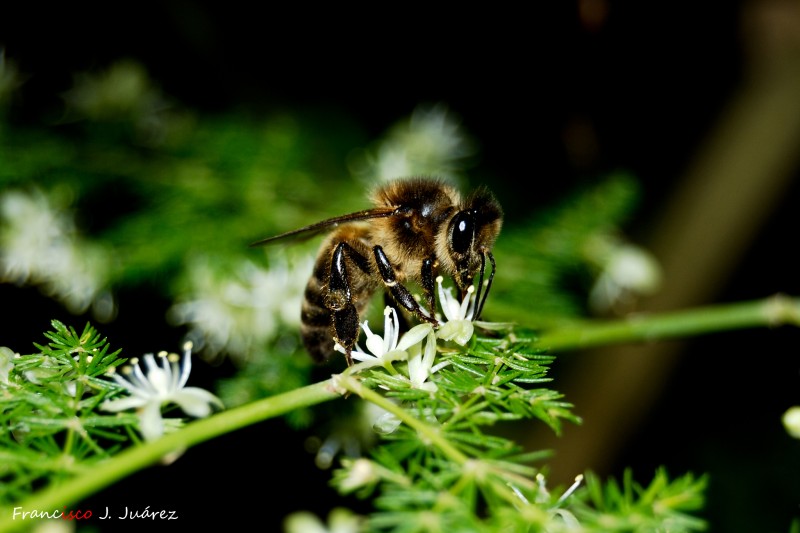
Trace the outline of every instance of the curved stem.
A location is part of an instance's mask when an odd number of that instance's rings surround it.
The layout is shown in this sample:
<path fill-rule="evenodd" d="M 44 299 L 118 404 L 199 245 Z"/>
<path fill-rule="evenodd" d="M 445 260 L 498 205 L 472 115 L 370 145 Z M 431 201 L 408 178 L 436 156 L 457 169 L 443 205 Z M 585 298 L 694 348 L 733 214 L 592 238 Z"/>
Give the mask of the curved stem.
<path fill-rule="evenodd" d="M 357 379 L 350 376 L 342 375 L 336 380 L 338 385 L 349 391 L 395 415 L 403 422 L 420 433 L 423 437 L 436 446 L 447 456 L 456 463 L 464 464 L 469 458 L 451 444 L 436 428 L 415 418 L 404 409 L 386 398 L 365 386 Z"/>
<path fill-rule="evenodd" d="M 90 471 L 59 484 L 55 484 L 10 507 L 0 509 L 0 533 L 13 531 L 30 525 L 30 520 L 15 519 L 14 508 L 24 510 L 57 511 L 90 495 L 137 471 L 154 464 L 163 458 L 210 439 L 267 419 L 282 415 L 295 409 L 309 406 L 340 397 L 333 389 L 331 379 L 238 407 L 188 424 L 179 430 L 147 443 L 127 449 L 112 458 L 95 464 Z"/>

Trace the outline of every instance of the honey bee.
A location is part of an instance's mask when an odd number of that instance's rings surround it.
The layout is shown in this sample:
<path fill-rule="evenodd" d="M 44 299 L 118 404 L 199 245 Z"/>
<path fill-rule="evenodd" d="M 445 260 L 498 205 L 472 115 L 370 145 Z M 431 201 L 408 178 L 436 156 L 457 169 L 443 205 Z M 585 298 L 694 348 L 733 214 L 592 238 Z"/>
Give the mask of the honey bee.
<path fill-rule="evenodd" d="M 311 236 L 324 232 L 330 232 L 321 244 L 311 276 L 306 287 L 301 312 L 301 334 L 305 347 L 314 360 L 324 363 L 333 353 L 336 342 L 344 348 L 348 366 L 352 364 L 351 353 L 358 338 L 360 317 L 375 292 L 382 287 L 398 307 L 437 328 L 434 285 L 437 275 L 444 274 L 451 276 L 461 299 L 478 275 L 474 320 L 479 319 L 497 267 L 491 251 L 501 229 L 503 212 L 494 195 L 485 188 L 479 188 L 464 199 L 454 187 L 438 179 L 418 177 L 393 181 L 378 187 L 371 194 L 372 208 L 328 219 L 285 233 L 255 242 L 250 246 L 268 244 L 288 237 Z M 427 308 L 423 308 L 406 286 L 411 281 L 421 286 Z M 492 267 L 483 293 L 487 256 Z"/>

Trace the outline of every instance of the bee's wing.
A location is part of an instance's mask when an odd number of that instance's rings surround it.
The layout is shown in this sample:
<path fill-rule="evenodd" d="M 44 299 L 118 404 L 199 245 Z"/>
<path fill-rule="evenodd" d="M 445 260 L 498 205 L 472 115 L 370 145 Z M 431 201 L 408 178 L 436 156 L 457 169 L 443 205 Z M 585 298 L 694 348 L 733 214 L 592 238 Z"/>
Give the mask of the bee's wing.
<path fill-rule="evenodd" d="M 395 208 L 388 207 L 384 208 L 374 208 L 362 211 L 347 214 L 331 218 L 297 229 L 274 236 L 259 240 L 250 244 L 250 247 L 270 244 L 277 241 L 289 238 L 304 240 L 330 230 L 343 223 L 378 218 L 388 217 L 395 213 Z"/>

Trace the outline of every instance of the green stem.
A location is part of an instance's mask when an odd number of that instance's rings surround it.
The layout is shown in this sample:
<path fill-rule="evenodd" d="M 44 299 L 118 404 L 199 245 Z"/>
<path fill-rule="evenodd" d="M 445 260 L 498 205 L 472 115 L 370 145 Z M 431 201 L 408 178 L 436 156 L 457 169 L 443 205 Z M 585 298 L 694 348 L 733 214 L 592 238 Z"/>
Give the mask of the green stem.
<path fill-rule="evenodd" d="M 89 472 L 43 490 L 10 507 L 0 509 L 0 533 L 10 532 L 31 525 L 31 520 L 13 519 L 13 509 L 19 507 L 23 511 L 54 511 L 59 510 L 88 496 L 139 470 L 156 463 L 164 457 L 210 439 L 267 419 L 282 415 L 295 409 L 310 406 L 340 397 L 332 388 L 331 379 L 238 407 L 188 424 L 184 427 L 159 439 L 125 450 L 109 460 L 98 463 Z"/>
<path fill-rule="evenodd" d="M 555 329 L 539 332 L 535 345 L 549 351 L 559 352 L 606 345 L 650 341 L 712 333 L 729 330 L 759 327 L 773 327 L 786 324 L 800 326 L 800 299 L 777 295 L 766 299 L 744 302 L 711 306 L 684 311 L 671 312 L 652 315 L 641 315 L 621 320 L 609 321 L 589 321 L 575 322 Z"/>
<path fill-rule="evenodd" d="M 421 434 L 425 440 L 426 439 L 441 450 L 445 455 L 458 464 L 464 464 L 469 458 L 456 448 L 435 428 L 414 417 L 406 410 L 379 394 L 360 383 L 358 379 L 351 376 L 341 375 L 336 384 L 349 391 L 397 416 L 400 420 Z"/>
<path fill-rule="evenodd" d="M 518 505 L 522 503 L 512 490 L 506 485 L 506 481 L 502 476 L 485 480 L 473 470 L 477 468 L 483 468 L 481 461 L 473 460 L 459 450 L 448 440 L 442 434 L 438 428 L 416 418 L 406 410 L 389 400 L 384 396 L 363 385 L 357 378 L 346 374 L 341 374 L 336 381 L 337 385 L 386 410 L 397 416 L 400 420 L 416 431 L 431 444 L 437 447 L 450 459 L 465 468 L 457 485 L 455 494 L 473 478 L 477 475 L 479 483 L 484 482 L 490 484 L 497 495 L 503 498 L 510 503 Z M 467 467 L 468 463 L 474 464 L 472 468 Z"/>
<path fill-rule="evenodd" d="M 466 418 L 474 412 L 482 410 L 487 404 L 487 402 L 483 401 L 476 405 L 475 404 L 480 399 L 479 395 L 473 395 L 462 404 L 460 406 L 457 411 L 455 409 L 453 414 L 443 425 L 444 427 L 453 426 L 462 419 Z"/>

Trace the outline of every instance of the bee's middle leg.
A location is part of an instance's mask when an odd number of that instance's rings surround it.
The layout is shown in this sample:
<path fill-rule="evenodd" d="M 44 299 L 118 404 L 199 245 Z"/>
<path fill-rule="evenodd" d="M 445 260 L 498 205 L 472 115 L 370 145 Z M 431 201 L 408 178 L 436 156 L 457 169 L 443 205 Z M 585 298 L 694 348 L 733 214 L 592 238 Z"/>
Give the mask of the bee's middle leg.
<path fill-rule="evenodd" d="M 438 327 L 438 322 L 435 317 L 434 313 L 434 309 L 429 310 L 430 315 L 426 314 L 422 309 L 409 290 L 403 285 L 397 281 L 394 270 L 381 246 L 375 245 L 373 250 L 380 275 L 385 286 L 397 303 L 405 309 L 411 312 L 419 318 Z M 423 288 L 428 292 L 428 287 Z"/>
<path fill-rule="evenodd" d="M 427 258 L 422 262 L 421 277 L 421 282 L 425 295 L 429 310 L 430 316 L 435 317 L 436 309 L 435 293 L 434 278 L 433 274 L 434 270 L 434 258 Z"/>

